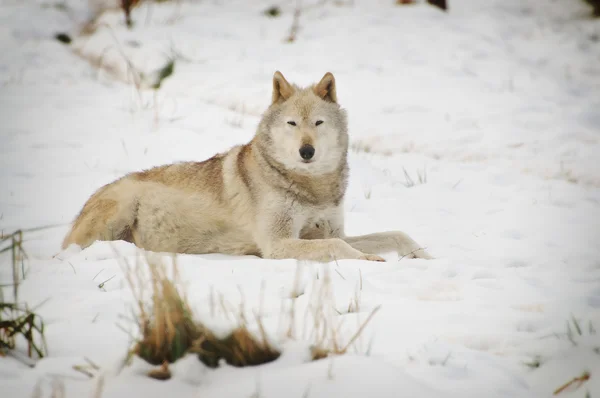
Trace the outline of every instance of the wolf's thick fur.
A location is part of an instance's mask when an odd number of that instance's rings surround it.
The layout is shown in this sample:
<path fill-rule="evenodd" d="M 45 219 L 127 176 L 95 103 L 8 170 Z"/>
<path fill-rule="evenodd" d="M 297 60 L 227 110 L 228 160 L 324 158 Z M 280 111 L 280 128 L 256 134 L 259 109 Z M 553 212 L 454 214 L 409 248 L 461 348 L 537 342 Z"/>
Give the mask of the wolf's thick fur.
<path fill-rule="evenodd" d="M 305 88 L 289 84 L 280 72 L 276 72 L 273 79 L 272 103 L 264 114 L 254 137 L 248 144 L 234 147 L 205 161 L 176 163 L 129 174 L 101 188 L 87 201 L 63 243 L 63 249 L 73 243 L 85 248 L 97 240 L 125 240 L 149 251 L 187 253 L 222 253 L 238 255 L 252 254 L 266 258 L 289 258 L 320 261 L 330 261 L 334 259 L 359 259 L 385 261 L 375 253 L 397 251 L 401 256 L 431 258 L 411 237 L 401 232 L 386 232 L 354 237 L 344 236 L 343 202 L 348 178 L 347 150 L 348 140 L 346 112 L 338 106 L 334 76 L 328 72 L 318 84 Z"/>

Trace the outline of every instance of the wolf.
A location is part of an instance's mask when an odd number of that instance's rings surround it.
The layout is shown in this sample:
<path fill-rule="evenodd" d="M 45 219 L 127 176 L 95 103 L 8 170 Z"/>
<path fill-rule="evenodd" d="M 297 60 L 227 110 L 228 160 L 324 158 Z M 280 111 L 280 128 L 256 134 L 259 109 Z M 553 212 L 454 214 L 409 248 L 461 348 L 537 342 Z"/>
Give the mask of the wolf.
<path fill-rule="evenodd" d="M 273 75 L 271 104 L 264 113 L 250 142 L 235 146 L 202 162 L 180 162 L 131 173 L 98 189 L 84 205 L 63 242 L 63 250 L 72 244 L 85 248 L 97 240 L 125 240 L 147 251 L 196 254 L 219 253 L 234 255 L 253 255 L 269 259 L 292 259 L 325 262 L 341 259 L 385 261 L 379 254 L 395 251 L 401 256 L 428 259 L 432 257 L 404 232 L 394 231 L 355 236 L 345 236 L 343 207 L 349 172 L 347 156 L 349 141 L 346 110 L 338 104 L 335 77 L 328 71 L 317 84 L 302 88 L 287 81 L 281 72 L 277 71 Z"/>

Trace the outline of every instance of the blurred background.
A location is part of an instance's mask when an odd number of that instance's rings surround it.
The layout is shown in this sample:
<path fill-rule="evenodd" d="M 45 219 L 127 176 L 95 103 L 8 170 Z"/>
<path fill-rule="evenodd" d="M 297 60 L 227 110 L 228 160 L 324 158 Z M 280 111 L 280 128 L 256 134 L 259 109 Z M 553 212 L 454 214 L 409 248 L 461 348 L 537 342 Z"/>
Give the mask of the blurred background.
<path fill-rule="evenodd" d="M 492 165 L 542 177 L 600 186 L 597 162 L 600 97 L 600 39 L 597 1 L 569 0 L 320 0 L 288 1 L 236 0 L 88 0 L 2 0 L 0 11 L 1 39 L 2 169 L 17 167 L 24 175 L 50 172 L 72 178 L 88 187 L 67 206 L 80 203 L 93 187 L 126 171 L 180 159 L 205 159 L 215 151 L 250 139 L 260 115 L 270 101 L 271 77 L 276 69 L 298 85 L 312 84 L 329 70 L 337 77 L 340 102 L 349 112 L 353 152 L 380 155 L 375 162 L 401 152 L 413 177 L 417 169 L 435 171 L 440 160 L 453 164 Z M 11 186 L 27 184 L 22 175 L 3 174 Z M 101 173 L 97 178 L 78 174 L 77 169 Z M 58 179 L 53 186 L 73 183 Z M 70 159 L 75 150 L 82 160 Z M 406 179 L 401 169 L 396 177 Z M 24 130 L 40 133 L 23 135 Z"/>

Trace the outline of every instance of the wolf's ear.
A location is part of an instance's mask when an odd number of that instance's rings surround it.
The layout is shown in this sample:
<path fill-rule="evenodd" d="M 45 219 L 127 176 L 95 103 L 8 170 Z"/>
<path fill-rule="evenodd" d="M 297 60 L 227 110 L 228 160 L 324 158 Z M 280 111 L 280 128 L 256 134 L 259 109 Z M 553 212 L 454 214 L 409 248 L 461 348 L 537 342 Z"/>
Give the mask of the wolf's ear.
<path fill-rule="evenodd" d="M 283 102 L 293 95 L 295 91 L 292 85 L 290 85 L 280 71 L 276 71 L 273 77 L 273 83 L 272 104 Z"/>
<path fill-rule="evenodd" d="M 327 72 L 321 80 L 313 89 L 314 93 L 321 98 L 325 100 L 330 102 L 337 103 L 337 97 L 336 90 L 335 79 L 332 73 Z"/>

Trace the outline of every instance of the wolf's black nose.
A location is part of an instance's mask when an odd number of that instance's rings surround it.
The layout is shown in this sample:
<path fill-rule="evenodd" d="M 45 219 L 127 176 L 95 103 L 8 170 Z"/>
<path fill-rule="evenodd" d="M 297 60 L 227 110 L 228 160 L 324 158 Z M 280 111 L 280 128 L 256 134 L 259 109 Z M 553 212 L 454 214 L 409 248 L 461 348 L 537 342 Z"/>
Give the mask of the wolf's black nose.
<path fill-rule="evenodd" d="M 313 146 L 309 144 L 305 144 L 300 148 L 299 152 L 301 157 L 306 160 L 309 160 L 314 156 L 315 150 Z"/>

